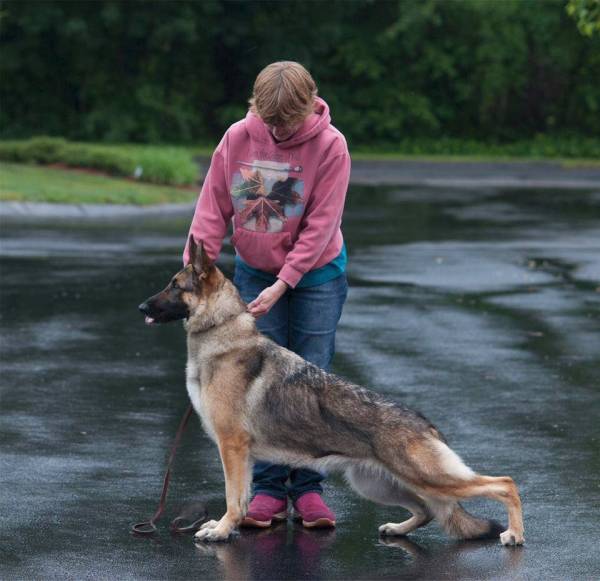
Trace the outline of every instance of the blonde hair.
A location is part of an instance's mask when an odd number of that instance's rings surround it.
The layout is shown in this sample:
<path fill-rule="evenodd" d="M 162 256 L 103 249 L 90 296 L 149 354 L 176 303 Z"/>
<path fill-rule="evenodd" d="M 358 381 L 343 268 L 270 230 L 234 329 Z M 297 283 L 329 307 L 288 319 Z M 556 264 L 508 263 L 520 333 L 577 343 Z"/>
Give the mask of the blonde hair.
<path fill-rule="evenodd" d="M 292 61 L 279 61 L 266 66 L 258 75 L 254 84 L 252 97 L 249 99 L 250 111 L 258 115 L 268 125 L 289 127 L 301 122 L 314 111 L 314 100 L 317 94 L 317 86 L 309 72 L 299 63 Z"/>

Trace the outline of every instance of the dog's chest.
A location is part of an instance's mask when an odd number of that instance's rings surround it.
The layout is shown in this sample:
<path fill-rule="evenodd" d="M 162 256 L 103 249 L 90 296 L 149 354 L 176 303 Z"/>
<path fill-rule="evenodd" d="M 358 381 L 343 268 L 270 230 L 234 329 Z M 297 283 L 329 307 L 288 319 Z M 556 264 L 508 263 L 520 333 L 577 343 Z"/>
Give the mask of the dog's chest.
<path fill-rule="evenodd" d="M 202 390 L 202 382 L 201 369 L 194 361 L 188 360 L 186 368 L 186 386 L 190 400 L 196 412 L 200 416 L 203 427 L 208 435 L 214 440 L 216 438 L 213 424 L 206 398 L 206 390 Z"/>

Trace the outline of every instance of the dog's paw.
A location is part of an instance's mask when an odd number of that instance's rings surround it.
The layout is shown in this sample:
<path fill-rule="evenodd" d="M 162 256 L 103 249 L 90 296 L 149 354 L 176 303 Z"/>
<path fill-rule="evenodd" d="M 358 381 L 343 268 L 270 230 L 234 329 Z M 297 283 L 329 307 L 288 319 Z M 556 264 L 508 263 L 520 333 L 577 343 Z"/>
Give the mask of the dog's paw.
<path fill-rule="evenodd" d="M 525 540 L 522 532 L 520 533 L 510 529 L 509 529 L 500 534 L 500 539 L 501 543 L 505 546 L 514 546 L 523 545 Z"/>
<path fill-rule="evenodd" d="M 213 542 L 224 541 L 228 540 L 230 536 L 232 531 L 227 527 L 222 526 L 218 526 L 213 528 L 204 528 L 195 533 L 195 540 L 199 541 L 208 542 Z"/>
<path fill-rule="evenodd" d="M 215 520 L 211 520 L 206 522 L 201 525 L 200 530 L 207 529 L 212 529 L 217 527 L 219 523 L 220 522 Z"/>
<path fill-rule="evenodd" d="M 406 534 L 404 527 L 398 524 L 394 523 L 387 523 L 380 526 L 378 530 L 380 535 L 385 536 L 397 536 Z"/>

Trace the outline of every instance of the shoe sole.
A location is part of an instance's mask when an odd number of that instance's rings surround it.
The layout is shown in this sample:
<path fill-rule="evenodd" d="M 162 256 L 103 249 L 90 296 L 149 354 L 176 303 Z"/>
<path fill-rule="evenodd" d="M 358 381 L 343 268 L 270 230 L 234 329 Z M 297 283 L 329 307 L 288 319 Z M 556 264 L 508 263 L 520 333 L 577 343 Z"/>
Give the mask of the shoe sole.
<path fill-rule="evenodd" d="M 302 520 L 302 525 L 306 528 L 334 528 L 337 522 L 326 518 L 320 518 L 315 521 L 309 522 Z"/>
<path fill-rule="evenodd" d="M 287 513 L 284 512 L 273 515 L 272 519 L 267 521 L 260 521 L 249 517 L 245 517 L 240 524 L 240 526 L 250 528 L 267 528 L 271 526 L 273 521 L 283 521 L 287 519 Z"/>
<path fill-rule="evenodd" d="M 334 528 L 336 525 L 336 521 L 324 517 L 318 519 L 314 521 L 306 521 L 302 519 L 298 514 L 294 518 L 295 521 L 301 521 L 304 528 Z"/>

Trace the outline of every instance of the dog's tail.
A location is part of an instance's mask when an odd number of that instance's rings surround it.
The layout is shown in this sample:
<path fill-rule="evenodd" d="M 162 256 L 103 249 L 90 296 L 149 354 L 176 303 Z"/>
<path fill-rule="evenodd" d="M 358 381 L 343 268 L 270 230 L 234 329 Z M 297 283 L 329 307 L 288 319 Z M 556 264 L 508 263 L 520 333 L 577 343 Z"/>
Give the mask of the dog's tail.
<path fill-rule="evenodd" d="M 428 504 L 430 509 L 447 534 L 454 538 L 465 539 L 486 539 L 497 538 L 504 529 L 502 525 L 494 520 L 483 519 L 474 516 L 465 510 L 458 502 L 452 501 L 445 503 L 440 503 Z"/>

